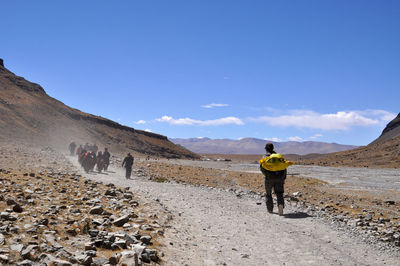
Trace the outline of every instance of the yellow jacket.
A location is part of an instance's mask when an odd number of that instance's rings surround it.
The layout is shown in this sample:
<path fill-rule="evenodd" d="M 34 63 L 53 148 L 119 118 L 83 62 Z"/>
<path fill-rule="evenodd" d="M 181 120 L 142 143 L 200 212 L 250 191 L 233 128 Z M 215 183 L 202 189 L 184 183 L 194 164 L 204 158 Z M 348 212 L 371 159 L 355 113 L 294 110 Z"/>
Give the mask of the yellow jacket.
<path fill-rule="evenodd" d="M 260 165 L 266 170 L 271 171 L 280 171 L 284 170 L 291 165 L 295 164 L 295 163 L 290 161 L 286 161 L 282 155 L 274 153 L 269 156 L 265 157 L 259 160 Z"/>

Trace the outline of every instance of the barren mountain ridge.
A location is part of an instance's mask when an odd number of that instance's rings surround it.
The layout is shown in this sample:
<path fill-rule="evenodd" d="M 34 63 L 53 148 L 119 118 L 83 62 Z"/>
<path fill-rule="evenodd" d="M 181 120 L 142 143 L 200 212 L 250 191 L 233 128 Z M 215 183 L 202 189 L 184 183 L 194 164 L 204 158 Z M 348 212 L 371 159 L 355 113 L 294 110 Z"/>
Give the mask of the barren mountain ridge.
<path fill-rule="evenodd" d="M 0 60 L 0 139 L 5 141 L 16 140 L 31 145 L 47 145 L 65 149 L 72 140 L 78 143 L 93 143 L 105 147 L 110 147 L 113 152 L 124 152 L 128 151 L 140 154 L 151 155 L 172 158 L 196 158 L 197 155 L 171 142 L 164 136 L 128 127 L 102 117 L 86 113 L 68 106 L 46 94 L 45 90 L 39 85 L 28 81 L 16 75 L 4 67 L 3 60 Z M 132 108 L 132 112 L 140 112 Z"/>

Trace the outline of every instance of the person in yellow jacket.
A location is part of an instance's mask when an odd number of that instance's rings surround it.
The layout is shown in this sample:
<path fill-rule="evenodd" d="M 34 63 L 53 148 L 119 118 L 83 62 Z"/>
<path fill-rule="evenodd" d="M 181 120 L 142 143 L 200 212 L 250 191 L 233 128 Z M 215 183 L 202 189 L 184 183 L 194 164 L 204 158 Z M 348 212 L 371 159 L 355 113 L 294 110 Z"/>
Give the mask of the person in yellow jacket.
<path fill-rule="evenodd" d="M 272 188 L 277 196 L 278 211 L 279 215 L 283 215 L 284 203 L 283 192 L 284 194 L 284 185 L 287 173 L 286 168 L 294 163 L 285 160 L 282 155 L 278 154 L 274 151 L 274 146 L 272 143 L 268 143 L 265 145 L 266 155 L 259 161 L 260 165 L 260 169 L 263 174 L 265 178 L 266 199 L 266 203 L 267 209 L 269 213 L 273 213 L 273 207 Z"/>

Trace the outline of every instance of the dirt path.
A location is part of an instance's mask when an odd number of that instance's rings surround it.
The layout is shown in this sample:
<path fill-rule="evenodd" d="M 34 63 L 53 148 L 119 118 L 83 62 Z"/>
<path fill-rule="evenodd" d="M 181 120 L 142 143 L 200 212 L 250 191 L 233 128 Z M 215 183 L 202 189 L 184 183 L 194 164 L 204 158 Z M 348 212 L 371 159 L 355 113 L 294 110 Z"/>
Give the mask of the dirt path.
<path fill-rule="evenodd" d="M 316 218 L 310 217 L 291 206 L 285 208 L 286 215 L 282 217 L 275 214 L 269 215 L 262 200 L 245 196 L 238 198 L 233 193 L 217 189 L 170 183 L 158 183 L 149 181 L 134 175 L 132 180 L 126 180 L 121 169 L 111 169 L 116 173 L 102 174 L 82 174 L 91 179 L 126 187 L 150 200 L 157 200 L 170 211 L 173 217 L 170 228 L 166 230 L 165 238 L 164 259 L 167 265 L 316 265 L 398 265 L 400 254 L 389 254 L 385 251 L 379 251 L 358 240 L 323 223 Z"/>

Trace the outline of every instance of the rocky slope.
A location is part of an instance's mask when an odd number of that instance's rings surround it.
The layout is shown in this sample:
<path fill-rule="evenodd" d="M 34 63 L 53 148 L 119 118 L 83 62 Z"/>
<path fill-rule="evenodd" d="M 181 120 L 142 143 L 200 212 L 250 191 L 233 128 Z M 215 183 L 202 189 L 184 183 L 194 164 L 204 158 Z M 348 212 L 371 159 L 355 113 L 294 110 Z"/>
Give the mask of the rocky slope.
<path fill-rule="evenodd" d="M 396 138 L 396 137 L 400 136 L 400 113 L 399 113 L 396 118 L 395 118 L 390 122 L 387 125 L 382 132 L 382 134 L 373 142 L 371 143 L 379 143 Z"/>
<path fill-rule="evenodd" d="M 238 140 L 225 139 L 193 138 L 187 139 L 170 139 L 175 143 L 180 145 L 196 153 L 209 154 L 264 154 L 265 150 L 264 148 L 267 141 L 265 140 L 253 138 L 245 138 Z M 313 153 L 317 153 L 324 154 L 352 149 L 358 146 L 335 144 L 337 143 L 329 143 L 310 141 L 300 142 L 290 141 L 288 142 L 273 142 L 275 147 L 280 153 L 287 154 L 297 154 L 301 155 Z"/>
<path fill-rule="evenodd" d="M 97 145 L 110 147 L 113 152 L 124 152 L 128 151 L 142 154 L 174 158 L 197 158 L 197 155 L 172 143 L 164 136 L 127 127 L 105 118 L 85 113 L 67 106 L 61 102 L 47 95 L 44 89 L 39 85 L 28 81 L 21 77 L 17 76 L 4 67 L 2 60 L 0 66 L 0 140 L 6 141 L 15 140 L 32 145 L 50 145 L 54 147 L 65 149 L 72 140 L 78 143 L 97 143 Z"/>
<path fill-rule="evenodd" d="M 0 151 L 0 265 L 136 265 L 135 261 L 157 264 L 161 261 L 157 250 L 158 240 L 164 232 L 164 223 L 168 221 L 168 216 L 161 207 L 155 203 L 144 201 L 127 188 L 118 187 L 111 184 L 105 184 L 87 179 L 77 173 L 75 168 L 60 154 L 49 147 L 39 150 L 28 147 L 3 144 Z"/>

